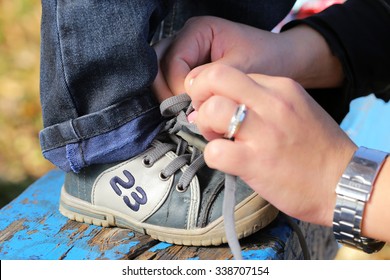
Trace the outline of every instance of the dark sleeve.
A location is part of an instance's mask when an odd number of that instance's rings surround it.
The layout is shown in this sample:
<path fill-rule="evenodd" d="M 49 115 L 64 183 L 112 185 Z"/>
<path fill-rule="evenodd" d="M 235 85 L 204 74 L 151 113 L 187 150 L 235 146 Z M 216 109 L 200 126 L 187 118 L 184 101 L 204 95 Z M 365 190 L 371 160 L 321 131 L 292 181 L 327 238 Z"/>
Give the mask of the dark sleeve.
<path fill-rule="evenodd" d="M 342 64 L 346 79 L 342 92 L 343 96 L 339 96 L 340 101 L 348 103 L 354 98 L 372 93 L 387 101 L 390 99 L 390 0 L 349 0 L 342 4 L 334 5 L 320 13 L 304 19 L 292 21 L 285 26 L 282 30 L 287 30 L 299 24 L 307 24 L 320 33 L 325 39 L 329 45 L 333 54 L 339 58 Z"/>

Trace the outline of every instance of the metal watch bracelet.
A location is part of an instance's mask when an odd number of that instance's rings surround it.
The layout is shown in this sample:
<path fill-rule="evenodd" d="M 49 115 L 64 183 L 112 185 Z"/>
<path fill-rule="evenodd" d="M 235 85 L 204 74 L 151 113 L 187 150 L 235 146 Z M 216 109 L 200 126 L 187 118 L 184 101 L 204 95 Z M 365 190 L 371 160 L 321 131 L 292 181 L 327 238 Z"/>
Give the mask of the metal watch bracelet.
<path fill-rule="evenodd" d="M 366 203 L 369 201 L 375 180 L 388 154 L 377 150 L 360 147 L 353 156 L 337 185 L 336 190 L 337 197 L 333 220 L 333 230 L 336 240 L 343 244 L 357 248 L 367 253 L 373 253 L 379 251 L 384 246 L 384 242 L 361 236 L 361 231 L 362 219 Z"/>

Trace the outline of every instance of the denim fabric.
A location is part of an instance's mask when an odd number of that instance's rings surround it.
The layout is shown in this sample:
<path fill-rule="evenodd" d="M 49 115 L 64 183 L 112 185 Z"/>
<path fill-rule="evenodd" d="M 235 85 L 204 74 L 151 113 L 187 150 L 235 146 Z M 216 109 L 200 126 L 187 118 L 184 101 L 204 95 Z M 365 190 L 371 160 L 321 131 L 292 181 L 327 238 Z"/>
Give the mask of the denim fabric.
<path fill-rule="evenodd" d="M 154 31 L 165 16 L 172 1 L 133 0 L 129 1 L 108 0 L 102 1 L 69 1 L 59 0 L 57 1 L 42 1 L 41 93 L 41 99 L 44 127 L 40 134 L 41 146 L 45 157 L 66 171 L 72 170 L 76 172 L 86 165 L 105 161 L 122 160 L 123 156 L 115 158 L 114 155 L 129 152 L 122 148 L 133 142 L 130 146 L 134 151 L 128 157 L 141 152 L 158 130 L 161 120 L 158 105 L 149 88 L 157 72 L 156 55 L 149 43 Z M 119 139 L 112 130 L 119 130 L 126 125 L 135 129 Z M 97 145 L 100 134 L 102 144 L 106 141 L 107 137 L 111 137 L 111 146 Z M 108 149 L 112 152 L 112 157 L 107 156 Z M 86 150 L 91 144 L 94 148 Z M 94 150 L 94 155 L 88 154 Z"/>
<path fill-rule="evenodd" d="M 42 0 L 41 55 L 41 99 L 44 127 L 40 134 L 41 147 L 45 157 L 63 170 L 77 172 L 87 165 L 113 162 L 127 159 L 141 152 L 147 147 L 158 132 L 162 121 L 157 103 L 150 88 L 157 72 L 157 59 L 150 42 L 159 26 L 161 37 L 172 34 L 181 27 L 188 18 L 195 15 L 214 15 L 245 23 L 264 29 L 271 29 L 288 13 L 295 1 L 291 0 L 274 1 L 270 0 L 146 0 L 86 0 L 82 1 L 60 0 Z"/>

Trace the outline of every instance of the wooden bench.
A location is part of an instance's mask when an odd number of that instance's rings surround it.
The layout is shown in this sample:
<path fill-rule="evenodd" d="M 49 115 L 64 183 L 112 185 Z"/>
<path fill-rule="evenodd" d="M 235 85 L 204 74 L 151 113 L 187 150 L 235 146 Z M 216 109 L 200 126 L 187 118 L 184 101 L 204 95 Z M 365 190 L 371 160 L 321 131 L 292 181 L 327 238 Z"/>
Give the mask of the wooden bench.
<path fill-rule="evenodd" d="M 145 260 L 150 259 L 198 259 L 202 260 L 211 259 L 229 259 L 233 257 L 227 245 L 212 247 L 201 247 L 179 246 L 157 241 L 145 236 L 127 229 L 115 228 L 104 228 L 68 220 L 59 213 L 58 206 L 60 190 L 64 180 L 64 172 L 57 170 L 52 170 L 29 187 L 18 197 L 0 210 L 0 259 L 129 259 Z M 386 104 L 372 96 L 353 101 L 351 111 L 341 125 L 358 145 L 365 145 L 369 147 L 390 151 L 390 103 Z M 303 259 L 303 252 L 296 233 L 283 215 L 279 215 L 269 226 L 255 234 L 240 241 L 245 259 Z M 337 251 L 338 246 L 333 237 L 331 229 L 295 220 L 304 236 L 312 259 L 333 259 Z"/>

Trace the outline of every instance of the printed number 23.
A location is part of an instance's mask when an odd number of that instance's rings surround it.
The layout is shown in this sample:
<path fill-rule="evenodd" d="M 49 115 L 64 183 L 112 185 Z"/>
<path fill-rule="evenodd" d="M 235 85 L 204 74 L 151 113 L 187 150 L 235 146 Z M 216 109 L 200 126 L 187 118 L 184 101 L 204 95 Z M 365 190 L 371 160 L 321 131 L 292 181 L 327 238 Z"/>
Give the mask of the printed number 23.
<path fill-rule="evenodd" d="M 127 177 L 127 181 L 122 180 L 122 179 L 117 176 L 113 177 L 110 181 L 110 184 L 113 189 L 117 195 L 122 197 L 125 204 L 132 210 L 136 212 L 140 209 L 140 205 L 143 205 L 147 203 L 147 196 L 145 192 L 142 187 L 138 186 L 135 187 L 136 192 L 134 191 L 130 194 L 133 199 L 134 199 L 135 203 L 132 203 L 127 195 L 122 195 L 122 190 L 119 188 L 121 187 L 125 189 L 131 189 L 135 184 L 135 180 L 133 176 L 129 171 L 125 170 L 124 169 L 123 174 Z"/>

